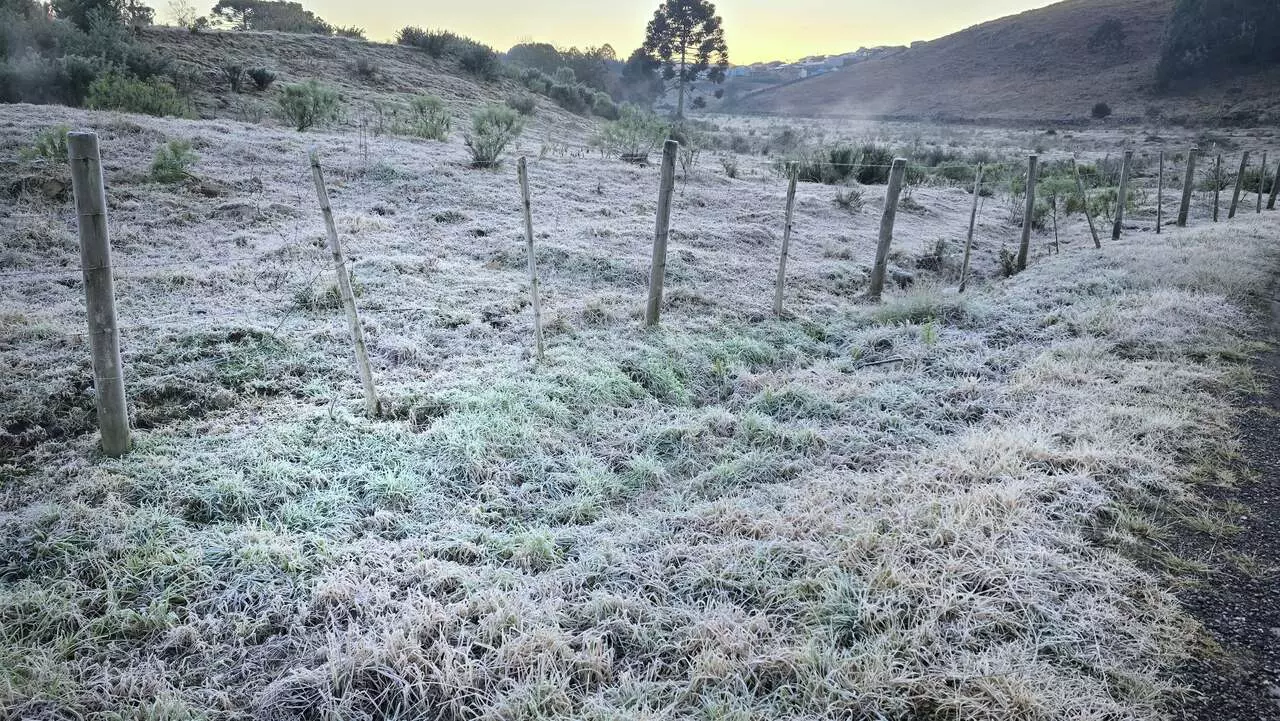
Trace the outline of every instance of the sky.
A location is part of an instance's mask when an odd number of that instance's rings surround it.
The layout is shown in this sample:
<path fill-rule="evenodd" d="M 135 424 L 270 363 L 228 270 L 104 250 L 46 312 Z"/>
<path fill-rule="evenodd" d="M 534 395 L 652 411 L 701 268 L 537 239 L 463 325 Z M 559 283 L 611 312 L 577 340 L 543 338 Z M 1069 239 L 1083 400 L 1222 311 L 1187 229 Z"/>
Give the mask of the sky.
<path fill-rule="evenodd" d="M 843 53 L 867 46 L 907 44 L 915 40 L 932 40 L 981 22 L 1051 4 L 1052 0 L 720 0 L 714 4 L 722 18 L 733 65 L 772 60 L 796 60 L 805 56 Z M 642 43 L 645 26 L 662 0 L 451 0 L 444 3 L 407 0 L 302 0 L 304 6 L 332 24 L 363 27 L 370 40 L 389 40 L 404 25 L 446 29 L 479 40 L 502 52 L 521 41 L 548 42 L 559 47 L 611 44 L 622 58 Z M 166 18 L 166 0 L 152 0 L 162 20 Z M 190 0 L 203 13 L 205 0 Z"/>

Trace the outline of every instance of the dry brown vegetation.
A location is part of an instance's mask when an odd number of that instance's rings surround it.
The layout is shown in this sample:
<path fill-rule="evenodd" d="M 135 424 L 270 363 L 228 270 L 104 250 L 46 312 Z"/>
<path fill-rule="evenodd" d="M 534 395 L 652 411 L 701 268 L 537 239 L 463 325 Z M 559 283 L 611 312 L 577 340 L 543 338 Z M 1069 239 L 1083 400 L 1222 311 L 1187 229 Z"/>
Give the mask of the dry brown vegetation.
<path fill-rule="evenodd" d="M 816 719 L 1161 719 L 1179 697 L 1171 669 L 1195 647 L 1196 630 L 1168 589 L 1209 559 L 1177 557 L 1153 543 L 1169 510 L 1197 512 L 1196 489 L 1233 450 L 1231 395 L 1247 382 L 1251 301 L 1276 261 L 1274 213 L 1209 227 L 1198 203 L 1194 230 L 1139 234 L 1095 252 L 1078 218 L 1064 225 L 1063 253 L 1046 257 L 1039 235 L 1032 269 L 1009 280 L 994 279 L 999 247 L 1017 236 L 997 197 L 984 210 L 977 265 L 986 282 L 964 297 L 947 288 L 971 196 L 949 183 L 922 183 L 900 220 L 894 264 L 918 279 L 877 306 L 862 304 L 881 191 L 868 187 L 866 212 L 838 208 L 831 186 L 801 184 L 786 319 L 768 317 L 784 187 L 765 159 L 744 155 L 737 180 L 706 158 L 678 186 L 663 328 L 639 330 L 658 171 L 569 153 L 562 144 L 526 134 L 548 337 L 547 363 L 534 365 L 514 164 L 472 171 L 464 144 L 373 137 L 367 155 L 352 134 L 296 132 L 223 120 L 179 121 L 25 106 L 0 108 L 0 147 L 8 158 L 56 123 L 95 128 L 102 136 L 136 450 L 114 461 L 95 454 L 73 209 L 41 182 L 20 183 L 0 213 L 0 364 L 9 370 L 0 395 L 0 706 L 8 718 L 243 719 Z M 308 143 L 320 146 L 388 418 L 364 419 L 304 158 Z M 157 184 L 147 174 L 157 147 L 185 138 L 198 156 L 185 183 Z M 956 133 L 956 143 L 1015 157 L 1046 137 Z M 920 128 L 813 129 L 907 143 Z M 7 165 L 18 177 L 57 177 L 56 163 Z"/>

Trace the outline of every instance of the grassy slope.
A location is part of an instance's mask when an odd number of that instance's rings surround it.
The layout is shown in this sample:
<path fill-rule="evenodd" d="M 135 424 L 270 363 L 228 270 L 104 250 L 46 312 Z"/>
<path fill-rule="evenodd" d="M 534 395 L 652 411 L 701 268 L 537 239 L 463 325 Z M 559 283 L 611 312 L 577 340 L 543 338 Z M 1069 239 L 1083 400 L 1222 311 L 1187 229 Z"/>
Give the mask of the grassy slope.
<path fill-rule="evenodd" d="M 483 82 L 463 72 L 452 58 L 435 59 L 421 51 L 402 46 L 346 38 L 274 33 L 209 31 L 194 35 L 182 29 L 157 27 L 144 30 L 142 39 L 184 64 L 197 68 L 199 81 L 193 99 L 200 117 L 243 120 L 271 111 L 272 99 L 279 86 L 264 94 L 249 90 L 238 95 L 229 93 L 222 67 L 228 64 L 273 69 L 279 76 L 277 83 L 300 82 L 314 78 L 340 89 L 347 105 L 346 125 L 356 127 L 363 116 L 374 123 L 373 101 L 404 103 L 412 94 L 427 93 L 442 97 L 458 117 L 458 127 L 464 127 L 469 113 L 485 103 L 503 102 L 510 93 L 524 91 L 523 87 L 510 80 Z M 540 132 L 552 126 L 560 133 L 583 133 L 591 127 L 590 121 L 566 112 L 545 98 L 539 98 L 541 113 L 534 126 Z M 377 70 L 373 78 L 362 76 L 355 70 L 361 60 Z M 245 78 L 245 86 L 252 89 L 252 83 Z"/>
<path fill-rule="evenodd" d="M 944 116 L 971 119 L 1087 119 L 1095 102 L 1108 102 L 1117 117 L 1143 117 L 1149 106 L 1161 107 L 1167 117 L 1216 118 L 1230 110 L 1271 107 L 1280 75 L 1274 71 L 1207 86 L 1189 95 L 1164 98 L 1153 97 L 1153 79 L 1171 0 L 1071 0 L 976 26 L 892 57 L 862 63 L 840 72 L 766 91 L 743 99 L 733 110 L 801 115 L 906 116 L 923 117 Z M 1127 49 L 1114 53 L 1096 53 L 1087 47 L 1096 26 L 1109 17 L 1120 19 L 1127 33 Z"/>
<path fill-rule="evenodd" d="M 96 127 L 104 136 L 130 393 L 142 432 L 131 456 L 111 461 L 93 456 L 77 274 L 41 270 L 75 262 L 74 219 L 66 205 L 26 199 L 0 220 L 9 272 L 0 295 L 1 362 L 14 371 L 2 402 L 8 419 L 45 413 L 68 436 L 30 443 L 0 469 L 0 706 L 22 718 L 118 711 L 130 718 L 383 718 L 427 714 L 445 718 L 971 718 L 975 719 L 1162 718 L 1170 667 L 1187 651 L 1191 630 L 1161 578 L 1125 559 L 1154 533 L 1149 508 L 1189 500 L 1193 468 L 1231 450 L 1229 391 L 1241 379 L 1247 302 L 1274 262 L 1275 216 L 1110 245 L 1102 254 L 1077 241 L 1020 276 L 961 298 L 927 287 L 874 308 L 847 302 L 863 284 L 877 212 L 854 217 L 833 208 L 826 188 L 802 187 L 792 265 L 797 320 L 764 320 L 781 203 L 780 185 L 699 171 L 678 194 L 665 329 L 638 332 L 656 170 L 554 156 L 532 163 L 550 362 L 532 367 L 513 171 L 466 171 L 461 144 L 374 140 L 382 164 L 364 167 L 350 135 L 293 133 L 223 121 L 156 120 L 24 107 L 0 109 L 3 148 L 29 141 L 32 117 Z M 321 228 L 311 208 L 302 149 L 313 141 L 328 160 L 340 230 L 353 258 L 380 386 L 398 419 L 360 419 L 342 318 L 327 302 Z M 170 136 L 197 138 L 197 173 L 222 194 L 151 184 L 141 175 L 156 144 Z M 903 213 L 898 242 L 908 259 L 932 246 L 939 218 Z M 916 201 L 934 209 L 968 205 L 959 190 L 918 188 Z M 1013 229 L 989 228 L 984 263 Z M 1155 554 L 1162 566 L 1185 569 L 1187 561 Z"/>

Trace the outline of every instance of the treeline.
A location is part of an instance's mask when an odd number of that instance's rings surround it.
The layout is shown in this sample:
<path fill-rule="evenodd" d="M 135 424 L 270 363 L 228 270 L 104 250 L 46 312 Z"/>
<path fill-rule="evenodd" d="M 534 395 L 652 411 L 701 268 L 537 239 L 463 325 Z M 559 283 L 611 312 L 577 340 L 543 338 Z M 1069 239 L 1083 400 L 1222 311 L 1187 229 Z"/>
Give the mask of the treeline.
<path fill-rule="evenodd" d="M 1255 68 L 1280 60 L 1280 13 L 1275 0 L 1177 0 L 1169 25 L 1157 71 L 1157 86 L 1162 89 L 1171 89 L 1187 82 L 1220 76 L 1236 70 Z"/>

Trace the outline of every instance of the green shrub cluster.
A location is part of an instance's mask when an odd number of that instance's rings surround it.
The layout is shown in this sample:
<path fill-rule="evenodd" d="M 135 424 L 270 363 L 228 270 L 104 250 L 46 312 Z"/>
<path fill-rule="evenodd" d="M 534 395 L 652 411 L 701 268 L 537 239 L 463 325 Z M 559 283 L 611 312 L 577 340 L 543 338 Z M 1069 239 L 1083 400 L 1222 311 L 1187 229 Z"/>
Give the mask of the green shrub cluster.
<path fill-rule="evenodd" d="M 443 101 L 438 97 L 431 95 L 421 95 L 413 98 L 410 102 L 406 122 L 404 128 L 407 134 L 422 138 L 439 141 L 446 141 L 451 125 L 451 118 Z"/>
<path fill-rule="evenodd" d="M 416 26 L 406 26 L 397 33 L 396 43 L 418 49 L 435 58 L 454 57 L 463 70 L 485 81 L 494 81 L 502 75 L 503 67 L 497 52 L 490 47 L 476 41 L 445 30 L 425 30 Z"/>
<path fill-rule="evenodd" d="M 113 71 L 96 79 L 89 87 L 85 105 L 91 109 L 112 110 L 158 116 L 171 116 L 184 117 L 190 114 L 189 102 L 170 84 L 156 78 L 145 81 Z"/>
<path fill-rule="evenodd" d="M 68 162 L 67 134 L 71 130 L 65 124 L 41 130 L 37 135 L 31 146 L 20 151 L 19 155 L 22 160 L 29 161 L 39 161 L 56 164 Z"/>
<path fill-rule="evenodd" d="M 618 120 L 603 124 L 596 141 L 599 146 L 609 153 L 629 162 L 644 162 L 658 145 L 662 143 L 667 135 L 667 129 L 664 123 L 653 113 L 630 104 L 625 104 L 620 108 Z"/>
<path fill-rule="evenodd" d="M 491 104 L 475 112 L 472 117 L 472 127 L 465 137 L 465 143 L 472 153 L 473 160 L 472 165 L 479 168 L 491 168 L 497 166 L 506 147 L 520 135 L 524 126 L 524 121 L 520 114 L 512 109 L 500 104 Z"/>
<path fill-rule="evenodd" d="M 536 111 L 537 105 L 537 101 L 535 97 L 528 93 L 513 93 L 507 97 L 506 102 L 507 106 L 518 112 L 521 116 L 532 116 Z"/>
<path fill-rule="evenodd" d="M 175 139 L 164 144 L 157 151 L 150 168 L 150 177 L 156 182 L 168 184 L 183 182 L 190 177 L 189 167 L 198 161 L 198 156 L 194 152 L 190 141 L 182 139 Z"/>
<path fill-rule="evenodd" d="M 299 131 L 304 131 L 316 125 L 323 125 L 337 120 L 341 114 L 340 95 L 334 90 L 312 79 L 304 83 L 285 85 L 277 99 L 277 110 L 280 117 L 291 124 Z"/>

